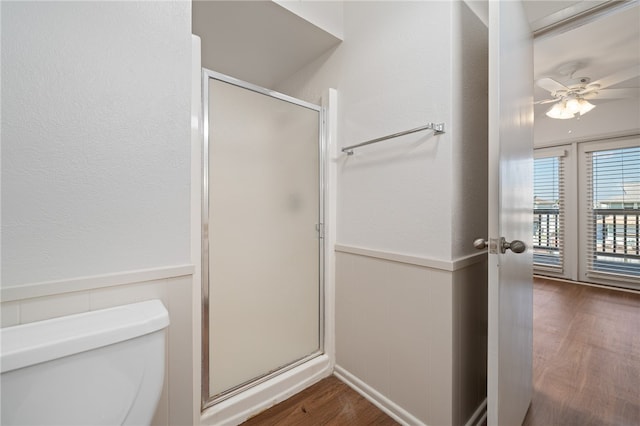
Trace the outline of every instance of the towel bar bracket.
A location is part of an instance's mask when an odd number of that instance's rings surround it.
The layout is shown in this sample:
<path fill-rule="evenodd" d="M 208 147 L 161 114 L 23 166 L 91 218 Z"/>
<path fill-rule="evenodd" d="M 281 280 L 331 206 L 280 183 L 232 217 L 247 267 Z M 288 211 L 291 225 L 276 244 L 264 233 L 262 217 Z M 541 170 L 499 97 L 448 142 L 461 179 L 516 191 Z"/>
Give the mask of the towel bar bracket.
<path fill-rule="evenodd" d="M 434 134 L 440 134 L 445 133 L 445 124 L 443 123 L 429 123 L 433 125 Z"/>

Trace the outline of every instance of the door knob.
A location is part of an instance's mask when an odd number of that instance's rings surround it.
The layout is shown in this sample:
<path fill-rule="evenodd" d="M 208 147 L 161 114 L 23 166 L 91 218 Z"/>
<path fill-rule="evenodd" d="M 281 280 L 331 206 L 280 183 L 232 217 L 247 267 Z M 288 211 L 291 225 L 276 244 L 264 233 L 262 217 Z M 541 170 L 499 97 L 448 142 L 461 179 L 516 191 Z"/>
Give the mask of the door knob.
<path fill-rule="evenodd" d="M 476 249 L 483 249 L 488 247 L 487 241 L 486 240 L 482 238 L 477 238 L 479 239 L 474 240 L 473 245 Z"/>
<path fill-rule="evenodd" d="M 526 249 L 526 244 L 519 240 L 514 240 L 511 242 L 507 242 L 503 236 L 499 241 L 496 239 L 491 239 L 491 246 L 485 239 L 479 238 L 474 240 L 473 244 L 476 249 L 484 249 L 488 247 L 490 248 L 490 253 L 495 254 L 497 253 L 497 248 L 499 247 L 501 253 L 505 253 L 508 248 L 515 253 L 523 253 Z"/>
<path fill-rule="evenodd" d="M 502 240 L 502 250 L 501 250 L 503 254 L 507 249 L 511 249 L 512 252 L 517 253 L 523 253 L 526 249 L 526 244 L 523 242 L 519 240 L 514 240 L 511 242 L 507 242 L 503 237 Z"/>

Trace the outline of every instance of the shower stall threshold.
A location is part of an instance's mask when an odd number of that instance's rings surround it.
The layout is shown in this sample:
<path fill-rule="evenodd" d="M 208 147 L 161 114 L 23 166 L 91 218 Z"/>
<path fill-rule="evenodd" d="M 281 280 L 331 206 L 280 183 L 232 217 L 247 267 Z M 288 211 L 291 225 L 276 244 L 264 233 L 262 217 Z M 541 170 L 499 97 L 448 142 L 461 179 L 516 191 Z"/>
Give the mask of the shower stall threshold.
<path fill-rule="evenodd" d="M 267 409 L 281 402 L 331 374 L 332 370 L 330 359 L 326 354 L 322 354 L 290 370 L 278 375 L 243 392 L 204 410 L 201 415 L 201 425 L 234 426 L 239 424 Z"/>

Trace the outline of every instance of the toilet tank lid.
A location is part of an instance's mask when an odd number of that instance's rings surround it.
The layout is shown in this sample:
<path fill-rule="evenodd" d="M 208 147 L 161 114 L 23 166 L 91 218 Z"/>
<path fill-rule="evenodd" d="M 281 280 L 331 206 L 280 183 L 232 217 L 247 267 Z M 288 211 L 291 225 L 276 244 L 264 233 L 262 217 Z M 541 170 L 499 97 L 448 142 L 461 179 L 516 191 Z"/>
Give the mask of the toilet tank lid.
<path fill-rule="evenodd" d="M 142 302 L 67 316 L 0 329 L 0 369 L 2 373 L 120 342 L 161 330 L 169 325 L 169 314 L 160 299 Z"/>

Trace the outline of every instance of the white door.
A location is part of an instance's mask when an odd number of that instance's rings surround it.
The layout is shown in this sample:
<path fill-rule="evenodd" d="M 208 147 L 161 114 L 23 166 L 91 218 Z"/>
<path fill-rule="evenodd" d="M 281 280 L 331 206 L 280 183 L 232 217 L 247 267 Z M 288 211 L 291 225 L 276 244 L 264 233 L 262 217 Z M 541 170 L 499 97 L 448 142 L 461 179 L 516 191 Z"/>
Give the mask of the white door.
<path fill-rule="evenodd" d="M 533 53 L 532 35 L 520 1 L 489 1 L 489 230 L 488 365 L 488 424 L 504 426 L 521 425 L 531 401 L 532 387 L 532 202 Z M 525 242 L 526 250 L 518 255 L 515 240 Z M 501 238 L 513 246 L 501 251 Z"/>

